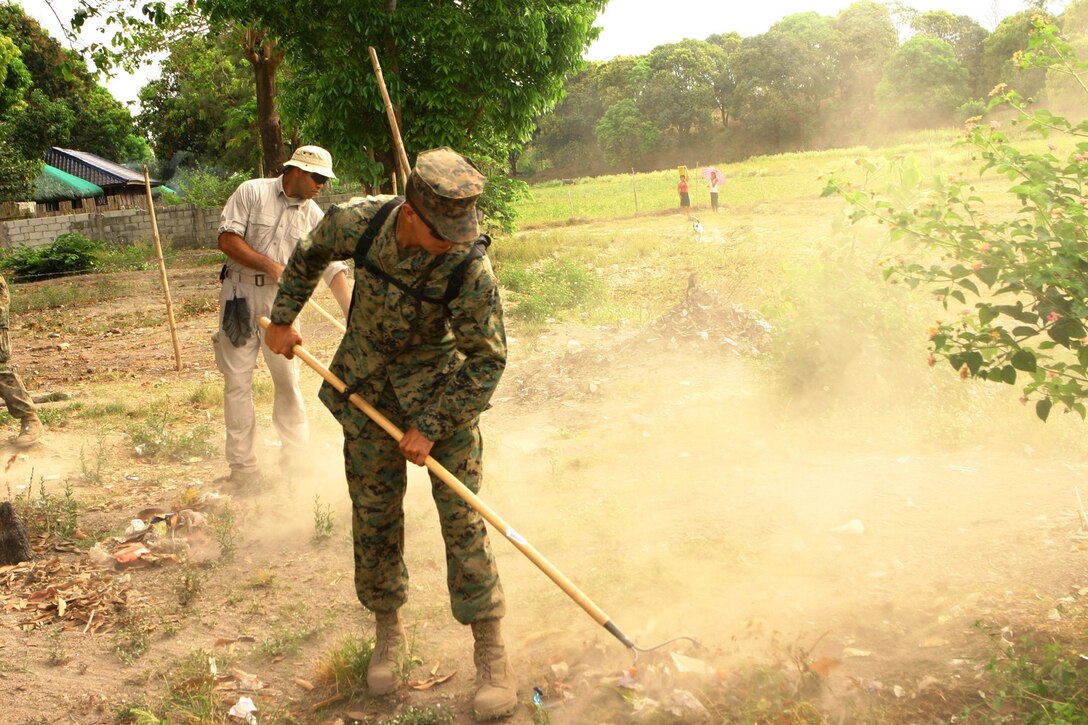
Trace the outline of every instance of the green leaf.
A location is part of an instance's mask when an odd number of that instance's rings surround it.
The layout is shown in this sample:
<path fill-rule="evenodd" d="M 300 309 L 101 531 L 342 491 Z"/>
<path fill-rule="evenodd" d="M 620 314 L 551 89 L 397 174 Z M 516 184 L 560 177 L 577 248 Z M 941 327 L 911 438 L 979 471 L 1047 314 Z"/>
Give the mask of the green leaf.
<path fill-rule="evenodd" d="M 1017 375 L 1016 370 L 1011 364 L 1006 366 L 1001 369 L 1001 380 L 1010 385 L 1015 384 Z"/>
<path fill-rule="evenodd" d="M 984 326 L 990 323 L 999 316 L 1000 313 L 991 305 L 978 305 L 979 310 L 978 315 L 980 323 Z"/>
<path fill-rule="evenodd" d="M 967 278 L 959 280 L 958 284 L 971 291 L 976 295 L 980 294 L 978 287 L 969 279 Z"/>
<path fill-rule="evenodd" d="M 1036 356 L 1032 352 L 1025 350 L 1019 350 L 1011 357 L 1011 363 L 1014 368 L 1027 372 L 1035 372 L 1037 368 Z"/>
<path fill-rule="evenodd" d="M 1037 401 L 1036 406 L 1036 415 L 1044 422 L 1046 422 L 1050 413 L 1052 406 L 1052 401 L 1048 398 Z"/>
<path fill-rule="evenodd" d="M 989 287 L 991 287 L 996 283 L 1000 270 L 996 267 L 983 267 L 975 272 L 975 275 Z"/>
<path fill-rule="evenodd" d="M 1017 326 L 1012 331 L 1013 336 L 1027 337 L 1034 337 L 1037 333 L 1037 329 L 1033 327 Z"/>

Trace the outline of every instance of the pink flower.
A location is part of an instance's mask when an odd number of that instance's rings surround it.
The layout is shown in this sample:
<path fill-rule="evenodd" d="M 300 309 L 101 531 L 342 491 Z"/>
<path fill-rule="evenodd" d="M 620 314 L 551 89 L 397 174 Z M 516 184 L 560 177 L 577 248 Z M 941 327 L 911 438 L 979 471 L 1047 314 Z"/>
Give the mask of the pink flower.
<path fill-rule="evenodd" d="M 980 270 L 983 266 L 983 262 L 976 262 L 972 264 L 972 270 L 976 272 Z"/>
<path fill-rule="evenodd" d="M 1047 322 L 1051 323 L 1055 322 L 1061 318 L 1060 314 L 1055 311 L 1051 311 L 1047 316 Z"/>
<path fill-rule="evenodd" d="M 989 243 L 985 242 L 976 247 L 979 252 L 984 254 L 990 252 L 992 247 Z"/>

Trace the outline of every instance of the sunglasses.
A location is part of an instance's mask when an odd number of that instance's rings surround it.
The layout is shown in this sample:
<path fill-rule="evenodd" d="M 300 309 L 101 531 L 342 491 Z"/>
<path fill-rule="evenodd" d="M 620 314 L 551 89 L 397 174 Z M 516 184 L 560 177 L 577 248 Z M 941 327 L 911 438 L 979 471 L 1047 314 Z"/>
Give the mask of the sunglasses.
<path fill-rule="evenodd" d="M 317 185 L 324 185 L 329 181 L 329 177 L 327 177 L 315 172 L 309 172 L 310 176 Z"/>

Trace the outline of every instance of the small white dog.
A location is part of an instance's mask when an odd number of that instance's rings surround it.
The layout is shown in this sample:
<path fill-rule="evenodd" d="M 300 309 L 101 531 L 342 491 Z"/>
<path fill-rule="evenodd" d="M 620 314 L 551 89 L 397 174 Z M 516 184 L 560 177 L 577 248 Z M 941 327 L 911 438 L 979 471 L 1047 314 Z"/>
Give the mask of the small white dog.
<path fill-rule="evenodd" d="M 696 218 L 692 216 L 692 227 L 694 236 L 697 241 L 701 241 L 703 230 L 703 226 L 700 221 Z"/>

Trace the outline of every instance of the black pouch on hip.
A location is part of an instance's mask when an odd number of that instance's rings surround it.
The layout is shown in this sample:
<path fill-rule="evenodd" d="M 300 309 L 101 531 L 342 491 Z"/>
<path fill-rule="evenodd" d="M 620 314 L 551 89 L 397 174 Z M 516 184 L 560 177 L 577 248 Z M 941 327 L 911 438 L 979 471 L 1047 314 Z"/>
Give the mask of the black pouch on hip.
<path fill-rule="evenodd" d="M 250 324 L 250 314 L 247 299 L 236 296 L 225 302 L 222 323 L 222 329 L 230 341 L 236 348 L 245 344 L 254 332 Z"/>

